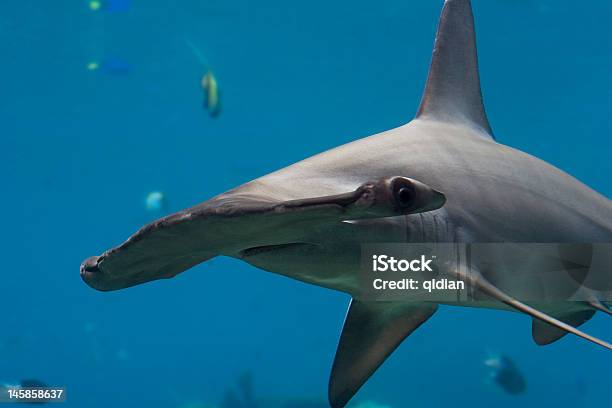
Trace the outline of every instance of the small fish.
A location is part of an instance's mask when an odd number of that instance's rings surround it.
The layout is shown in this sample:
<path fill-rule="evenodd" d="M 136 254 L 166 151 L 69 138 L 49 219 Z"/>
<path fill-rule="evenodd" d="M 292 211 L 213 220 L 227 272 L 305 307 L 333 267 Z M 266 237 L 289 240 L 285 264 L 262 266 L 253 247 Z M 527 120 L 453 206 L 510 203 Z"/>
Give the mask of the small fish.
<path fill-rule="evenodd" d="M 109 57 L 99 61 L 94 60 L 87 63 L 86 69 L 90 71 L 99 71 L 112 76 L 126 76 L 130 73 L 132 68 L 130 64 L 124 60 L 114 57 Z"/>
<path fill-rule="evenodd" d="M 164 193 L 159 191 L 153 191 L 146 195 L 145 202 L 145 208 L 149 211 L 158 212 L 163 211 L 166 207 L 166 199 Z"/>
<path fill-rule="evenodd" d="M 526 380 L 514 362 L 508 357 L 502 355 L 498 355 L 485 360 L 484 364 L 491 369 L 490 378 L 505 391 L 509 394 L 514 395 L 518 395 L 524 393 L 526 389 Z"/>
<path fill-rule="evenodd" d="M 95 11 L 104 11 L 112 13 L 113 12 L 120 12 L 128 10 L 131 6 L 132 0 L 106 0 L 102 1 L 98 0 L 91 0 L 88 4 L 90 10 Z"/>
<path fill-rule="evenodd" d="M 220 92 L 217 80 L 211 70 L 208 70 L 201 80 L 201 86 L 204 91 L 204 100 L 203 104 L 204 108 L 208 111 L 211 117 L 216 117 L 220 114 L 221 110 Z"/>
<path fill-rule="evenodd" d="M 102 4 L 100 1 L 96 0 L 91 0 L 93 1 L 89 1 L 88 5 L 89 9 L 93 11 L 97 11 L 101 9 L 102 5 Z"/>
<path fill-rule="evenodd" d="M 205 72 L 204 76 L 201 79 L 200 84 L 204 92 L 204 97 L 203 106 L 209 113 L 211 117 L 215 118 L 221 113 L 221 94 L 218 82 L 203 54 L 190 40 L 186 39 L 184 40 L 192 52 L 194 56 L 204 68 Z"/>

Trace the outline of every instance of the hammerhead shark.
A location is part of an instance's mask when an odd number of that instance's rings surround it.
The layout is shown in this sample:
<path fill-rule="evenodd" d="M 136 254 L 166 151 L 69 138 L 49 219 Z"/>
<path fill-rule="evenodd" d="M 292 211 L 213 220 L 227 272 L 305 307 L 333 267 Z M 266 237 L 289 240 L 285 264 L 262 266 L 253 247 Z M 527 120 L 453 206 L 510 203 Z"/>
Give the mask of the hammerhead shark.
<path fill-rule="evenodd" d="M 334 148 L 252 181 L 196 205 L 146 225 L 120 245 L 83 262 L 80 272 L 84 282 L 101 291 L 118 290 L 157 279 L 171 278 L 192 267 L 220 255 L 237 258 L 259 268 L 312 284 L 352 294 L 329 381 L 329 400 L 331 407 L 343 407 L 402 341 L 437 311 L 437 302 L 408 302 L 368 301 L 359 299 L 361 248 L 364 243 L 412 243 L 416 242 L 481 243 L 612 243 L 612 206 L 611 201 L 557 168 L 537 158 L 496 141 L 483 107 L 478 68 L 473 15 L 470 0 L 446 0 L 441 14 L 425 90 L 415 118 L 405 125 Z M 499 288 L 495 283 L 513 278 L 511 270 L 486 266 L 477 273 L 463 276 L 459 270 L 448 272 L 466 281 L 484 302 L 448 302 L 452 305 L 512 310 L 532 316 L 532 335 L 537 344 L 550 344 L 569 332 L 611 350 L 612 345 L 577 329 L 597 311 L 610 313 L 605 300 L 594 290 L 590 290 L 588 300 L 529 305 Z"/>

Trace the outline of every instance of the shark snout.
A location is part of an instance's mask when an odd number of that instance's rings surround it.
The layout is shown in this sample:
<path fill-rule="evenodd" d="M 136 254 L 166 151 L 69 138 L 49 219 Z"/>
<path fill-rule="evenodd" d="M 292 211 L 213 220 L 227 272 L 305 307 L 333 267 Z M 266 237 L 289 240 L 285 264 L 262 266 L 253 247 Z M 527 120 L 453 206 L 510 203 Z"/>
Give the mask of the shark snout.
<path fill-rule="evenodd" d="M 100 256 L 93 256 L 88 258 L 83 261 L 80 267 L 80 274 L 82 279 L 89 285 L 97 289 L 96 282 L 103 278 L 103 273 L 99 266 Z"/>
<path fill-rule="evenodd" d="M 94 274 L 99 273 L 101 272 L 98 266 L 98 262 L 99 256 L 92 256 L 83 261 L 80 268 L 80 272 L 82 277 L 84 277 L 89 274 Z"/>
<path fill-rule="evenodd" d="M 116 267 L 108 266 L 106 257 L 107 253 L 97 256 L 92 256 L 83 261 L 80 267 L 80 274 L 82 279 L 86 284 L 95 289 L 101 291 L 110 291 L 120 289 L 151 280 L 148 276 L 146 270 L 137 263 L 127 265 L 123 264 Z M 158 278 L 168 277 L 160 273 Z"/>
<path fill-rule="evenodd" d="M 83 261 L 80 267 L 80 274 L 83 281 L 93 288 L 100 291 L 108 291 L 120 289 L 135 284 L 131 282 L 137 282 L 138 277 L 132 276 L 131 277 L 129 272 L 133 272 L 128 268 L 124 269 L 128 273 L 124 276 L 116 276 L 101 266 L 101 265 L 105 259 L 104 253 L 103 255 L 90 257 Z"/>

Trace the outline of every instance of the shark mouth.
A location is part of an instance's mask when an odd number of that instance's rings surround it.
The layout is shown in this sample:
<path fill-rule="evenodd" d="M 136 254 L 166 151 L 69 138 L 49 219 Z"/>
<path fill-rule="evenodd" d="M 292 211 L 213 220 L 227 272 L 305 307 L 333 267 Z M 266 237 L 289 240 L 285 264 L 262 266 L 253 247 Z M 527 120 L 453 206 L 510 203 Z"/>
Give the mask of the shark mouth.
<path fill-rule="evenodd" d="M 287 244 L 282 244 L 259 246 L 253 247 L 242 250 L 239 254 L 239 258 L 247 258 L 266 254 L 280 252 L 286 250 L 290 250 L 308 247 L 316 246 L 316 244 L 306 243 L 285 243 Z"/>

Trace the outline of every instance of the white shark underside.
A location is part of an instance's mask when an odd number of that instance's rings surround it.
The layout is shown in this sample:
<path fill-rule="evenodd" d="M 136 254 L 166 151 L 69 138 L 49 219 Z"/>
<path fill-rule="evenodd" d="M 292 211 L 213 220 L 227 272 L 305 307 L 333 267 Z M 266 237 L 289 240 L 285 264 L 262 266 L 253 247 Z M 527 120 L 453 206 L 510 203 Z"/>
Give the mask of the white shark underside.
<path fill-rule="evenodd" d="M 381 242 L 471 242 L 612 243 L 612 202 L 560 170 L 532 156 L 495 142 L 485 114 L 480 93 L 472 13 L 469 0 L 447 0 L 441 16 L 428 80 L 417 118 L 403 126 L 335 148 L 253 181 L 203 203 L 145 226 L 125 243 L 83 263 L 80 271 L 85 282 L 100 290 L 113 290 L 175 275 L 218 254 L 235 257 L 266 270 L 318 285 L 354 294 L 358 293 L 362 244 Z M 349 308 L 330 380 L 329 396 L 332 407 L 342 407 L 403 339 L 434 313 L 438 305 L 431 303 L 354 302 Z M 488 282 L 511 284 L 514 276 L 505 269 L 487 268 L 475 277 L 463 277 L 485 300 L 457 305 L 517 310 L 533 316 L 533 337 L 540 344 L 547 344 L 570 332 L 611 349 L 611 345 L 575 329 L 598 310 L 608 312 L 596 291 L 589 292 L 589 301 L 525 305 Z M 612 270 L 606 278 L 612 283 Z"/>

